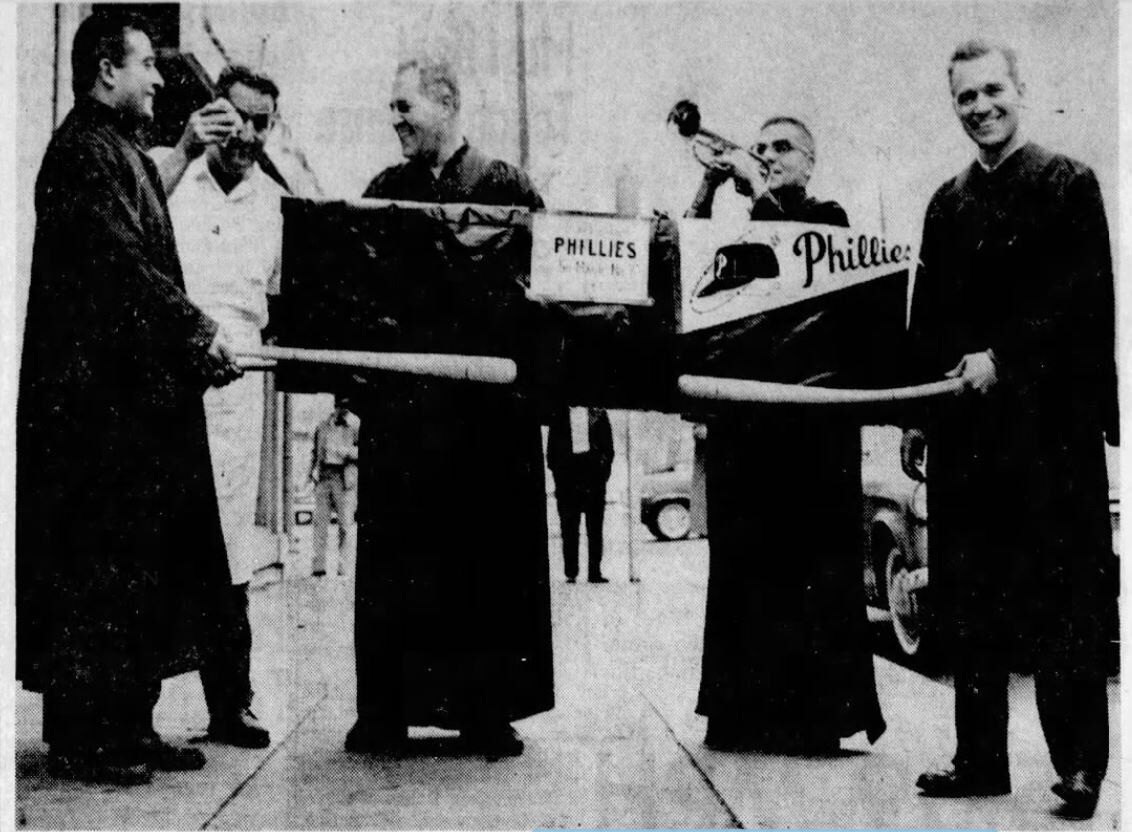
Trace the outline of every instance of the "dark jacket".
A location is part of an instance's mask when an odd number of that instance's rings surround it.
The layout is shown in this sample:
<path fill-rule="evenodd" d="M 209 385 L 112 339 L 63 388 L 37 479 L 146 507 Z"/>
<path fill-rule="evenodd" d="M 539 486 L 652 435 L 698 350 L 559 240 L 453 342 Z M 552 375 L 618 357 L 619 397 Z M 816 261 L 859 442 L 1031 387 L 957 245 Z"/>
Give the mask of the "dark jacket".
<path fill-rule="evenodd" d="M 599 470 L 604 473 L 604 479 L 608 478 L 614 456 L 614 449 L 611 424 L 606 410 L 595 408 L 588 408 L 588 437 L 590 449 L 588 453 L 597 461 Z M 547 448 L 548 467 L 557 476 L 573 459 L 575 455 L 572 448 L 569 409 L 562 409 L 555 413 L 549 424 Z"/>

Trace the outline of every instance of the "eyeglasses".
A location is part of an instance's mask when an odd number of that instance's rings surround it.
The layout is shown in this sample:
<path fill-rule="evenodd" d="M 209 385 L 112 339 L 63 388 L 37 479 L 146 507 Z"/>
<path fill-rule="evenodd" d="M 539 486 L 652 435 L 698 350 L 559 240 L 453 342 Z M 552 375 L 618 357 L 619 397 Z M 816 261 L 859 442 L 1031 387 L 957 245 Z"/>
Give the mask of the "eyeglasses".
<path fill-rule="evenodd" d="M 764 156 L 769 149 L 773 149 L 777 155 L 784 155 L 794 150 L 802 150 L 788 139 L 782 138 L 769 143 L 765 142 L 759 142 L 754 147 L 755 154 L 760 157 Z"/>

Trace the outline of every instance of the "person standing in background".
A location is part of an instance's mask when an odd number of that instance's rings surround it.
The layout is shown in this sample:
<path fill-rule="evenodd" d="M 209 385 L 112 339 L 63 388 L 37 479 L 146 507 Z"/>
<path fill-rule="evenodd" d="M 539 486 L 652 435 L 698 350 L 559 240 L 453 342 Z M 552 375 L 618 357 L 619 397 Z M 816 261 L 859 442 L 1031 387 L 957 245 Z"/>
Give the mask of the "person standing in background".
<path fill-rule="evenodd" d="M 568 583 L 575 583 L 578 575 L 579 528 L 581 516 L 585 514 L 588 551 L 588 582 L 597 584 L 608 582 L 601 570 L 603 551 L 603 527 L 607 485 L 614 456 L 612 430 L 608 414 L 599 408 L 571 407 L 556 413 L 549 426 L 547 452 L 548 464 L 555 480 L 555 492 L 560 522 L 565 576 Z"/>
<path fill-rule="evenodd" d="M 337 512 L 338 522 L 338 575 L 343 576 L 351 572 L 349 560 L 355 518 L 359 429 L 354 416 L 350 413 L 347 398 L 336 394 L 334 409 L 316 428 L 313 440 L 311 467 L 309 477 L 315 488 L 315 507 L 313 519 L 313 549 L 312 574 L 317 577 L 326 575 L 326 558 L 331 511 Z"/>

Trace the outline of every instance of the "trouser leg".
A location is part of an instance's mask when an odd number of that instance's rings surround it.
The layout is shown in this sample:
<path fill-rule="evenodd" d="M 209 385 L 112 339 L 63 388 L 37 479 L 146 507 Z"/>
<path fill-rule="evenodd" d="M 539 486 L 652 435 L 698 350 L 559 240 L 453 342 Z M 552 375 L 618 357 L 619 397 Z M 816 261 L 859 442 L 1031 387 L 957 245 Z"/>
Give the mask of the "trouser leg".
<path fill-rule="evenodd" d="M 313 519 L 313 552 L 312 571 L 316 573 L 326 571 L 326 555 L 328 531 L 331 508 L 330 477 L 324 474 L 322 479 L 315 486 L 315 505 Z"/>
<path fill-rule="evenodd" d="M 975 656 L 961 661 L 955 672 L 955 721 L 957 741 L 956 764 L 977 770 L 990 776 L 1009 778 L 1008 747 L 1008 691 L 1009 671 L 1000 659 L 986 662 L 985 656 Z"/>
<path fill-rule="evenodd" d="M 557 502 L 560 522 L 565 577 L 570 578 L 576 578 L 579 570 L 578 555 L 581 513 L 579 503 L 572 487 L 556 483 Z"/>
<path fill-rule="evenodd" d="M 251 632 L 248 614 L 248 584 L 231 586 L 225 614 L 214 632 L 202 661 L 200 675 L 206 701 L 211 718 L 215 720 L 234 715 L 250 705 L 252 697 L 250 678 Z"/>
<path fill-rule="evenodd" d="M 1107 689 L 1105 677 L 1098 674 L 1073 674 L 1049 665 L 1039 667 L 1035 673 L 1035 685 L 1039 716 L 1054 768 L 1059 776 L 1067 776 L 1076 771 L 1084 771 L 1094 782 L 1099 783 L 1107 772 L 1109 753 L 1109 738 Z"/>
<path fill-rule="evenodd" d="M 356 511 L 356 489 L 344 487 L 341 494 L 341 507 L 338 511 L 339 521 L 339 575 L 349 575 L 353 574 L 357 548 L 355 515 Z"/>
<path fill-rule="evenodd" d="M 346 540 L 346 530 L 347 526 L 346 509 L 344 494 L 345 490 L 342 477 L 335 475 L 330 478 L 329 485 L 329 501 L 337 517 L 336 542 L 336 549 L 337 571 L 341 573 Z M 324 559 L 324 569 L 327 564 Z"/>
<path fill-rule="evenodd" d="M 593 488 L 588 495 L 586 507 L 586 520 L 588 551 L 588 576 L 592 578 L 601 575 L 601 563 L 603 555 L 603 534 L 605 503 L 604 488 Z"/>

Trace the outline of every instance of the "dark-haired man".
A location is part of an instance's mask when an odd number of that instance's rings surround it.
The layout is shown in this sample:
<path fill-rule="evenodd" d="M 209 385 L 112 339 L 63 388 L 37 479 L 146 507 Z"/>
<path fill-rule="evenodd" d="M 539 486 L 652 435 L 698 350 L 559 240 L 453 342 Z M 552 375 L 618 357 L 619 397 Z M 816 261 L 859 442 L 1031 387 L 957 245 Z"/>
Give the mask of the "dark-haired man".
<path fill-rule="evenodd" d="M 136 132 L 152 118 L 153 95 L 162 83 L 149 39 L 139 23 L 114 12 L 86 18 L 76 33 L 71 56 L 76 104 L 50 141 L 35 185 L 37 219 L 17 414 L 17 674 L 27 688 L 44 692 L 44 738 L 50 746 L 50 766 L 58 775 L 123 784 L 147 782 L 153 769 L 184 770 L 204 765 L 200 751 L 164 744 L 153 731 L 152 716 L 162 678 L 193 669 L 206 631 L 229 581 L 210 467 L 201 395 L 207 386 L 224 384 L 239 375 L 216 323 L 187 298 L 158 170 L 136 143 Z"/>
<path fill-rule="evenodd" d="M 1011 48 L 972 40 L 953 52 L 948 71 L 953 109 L 977 150 L 977 160 L 935 192 L 927 210 L 911 312 L 911 331 L 922 376 L 963 378 L 966 394 L 942 408 L 928 428 L 931 463 L 932 582 L 954 663 L 957 748 L 950 768 L 923 774 L 916 783 L 925 795 L 940 797 L 980 796 L 1010 792 L 1007 740 L 1009 670 L 1019 642 L 1033 652 L 1038 709 L 1053 765 L 1061 780 L 1052 789 L 1065 803 L 1054 811 L 1067 818 L 1092 817 L 1108 762 L 1104 611 L 1111 602 L 1106 574 L 1111 558 L 1104 437 L 1117 441 L 1113 284 L 1107 224 L 1097 179 L 1087 166 L 1024 140 L 1019 125 L 1025 95 Z M 904 451 L 908 468 L 917 435 L 907 434 Z"/>
<path fill-rule="evenodd" d="M 520 754 L 524 746 L 509 723 L 554 707 L 544 470 L 539 422 L 531 404 L 507 390 L 450 381 L 390 378 L 356 401 L 362 423 L 355 625 L 358 721 L 346 739 L 348 751 L 391 751 L 402 745 L 409 725 L 458 728 L 470 751 L 495 756 Z M 448 63 L 412 60 L 398 67 L 389 106 L 406 161 L 379 174 L 364 193 L 366 197 L 444 203 L 476 203 L 541 208 L 542 201 L 524 173 L 467 145 L 460 128 L 460 86 Z M 461 348 L 493 355 L 507 349 L 527 308 L 522 273 L 512 266 L 493 263 L 458 284 L 432 283 L 432 320 L 413 332 L 418 348 L 436 350 L 438 339 L 458 326 L 464 337 Z"/>
<path fill-rule="evenodd" d="M 216 84 L 217 100 L 191 116 L 178 147 L 156 156 L 169 198 L 169 208 L 190 299 L 220 324 L 231 345 L 253 351 L 262 345 L 261 332 L 268 324 L 268 293 L 277 293 L 282 240 L 281 189 L 257 164 L 275 119 L 279 89 L 273 80 L 244 66 L 232 65 L 223 70 Z M 221 623 L 201 661 L 200 676 L 210 715 L 209 740 L 247 747 L 266 747 L 271 739 L 251 710 L 253 692 L 250 677 L 251 632 L 248 616 L 248 588 L 254 571 L 263 559 L 263 541 L 257 537 L 254 525 L 264 404 L 262 378 L 249 376 L 205 394 L 206 419 L 213 470 L 232 582 L 228 621 Z"/>
<path fill-rule="evenodd" d="M 710 748 L 789 754 L 837 753 L 841 739 L 862 731 L 874 742 L 885 730 L 876 690 L 859 559 L 861 548 L 860 426 L 850 420 L 812 411 L 742 411 L 731 408 L 708 417 L 706 474 L 710 553 L 701 684 L 696 712 L 709 718 L 705 742 Z M 753 153 L 737 150 L 721 154 L 708 171 L 687 216 L 709 217 L 717 187 L 732 177 L 739 192 L 751 196 L 751 220 L 807 222 L 847 227 L 847 217 L 839 203 L 814 199 L 806 192 L 817 154 L 812 134 L 803 122 L 787 115 L 764 121 Z M 713 371 L 743 377 L 752 347 L 759 350 L 767 320 L 756 315 L 709 337 L 721 339 Z M 796 312 L 788 308 L 775 312 L 775 324 L 791 338 L 848 338 L 853 324 L 826 310 Z"/>

